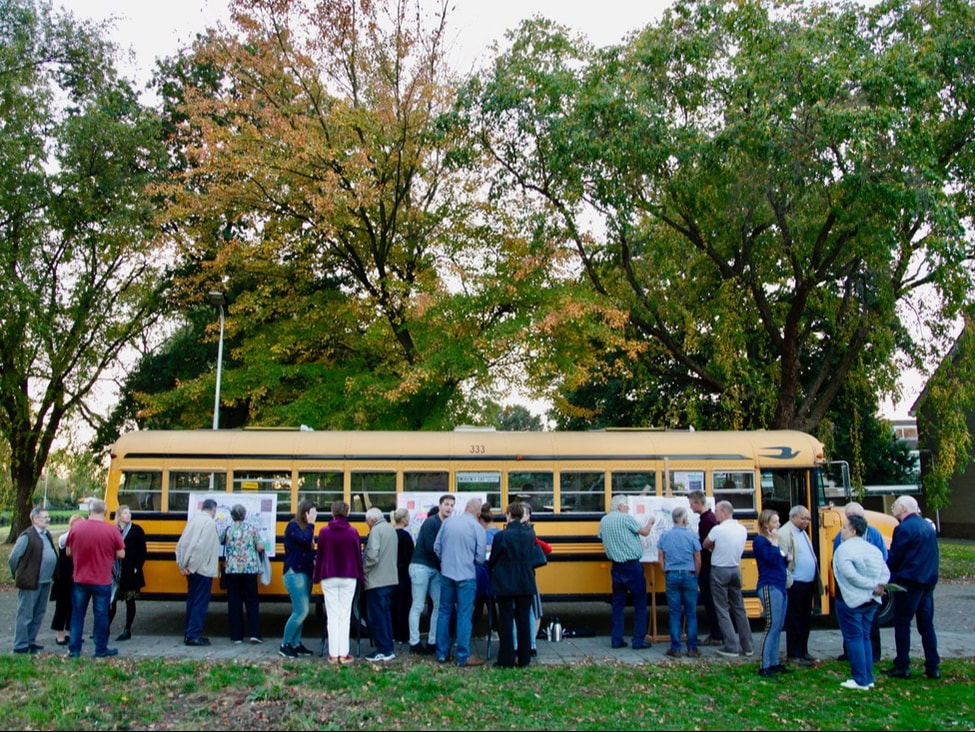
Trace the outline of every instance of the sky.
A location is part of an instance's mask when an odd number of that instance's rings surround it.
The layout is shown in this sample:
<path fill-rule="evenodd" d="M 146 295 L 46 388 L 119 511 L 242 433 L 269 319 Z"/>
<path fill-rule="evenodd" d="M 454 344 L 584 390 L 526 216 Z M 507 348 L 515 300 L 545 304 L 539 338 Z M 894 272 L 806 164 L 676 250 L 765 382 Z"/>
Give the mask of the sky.
<path fill-rule="evenodd" d="M 658 18 L 670 2 L 666 0 L 605 0 L 598 2 L 575 0 L 454 0 L 453 10 L 448 17 L 448 35 L 454 40 L 451 58 L 458 71 L 466 71 L 484 55 L 492 42 L 503 40 L 504 32 L 517 26 L 520 21 L 537 14 L 552 19 L 581 33 L 598 47 L 618 43 L 631 31 L 641 28 Z M 142 0 L 53 0 L 53 5 L 64 7 L 77 17 L 100 21 L 112 19 L 114 31 L 111 35 L 122 49 L 131 49 L 135 55 L 134 78 L 147 81 L 156 58 L 172 55 L 178 48 L 189 43 L 198 32 L 228 17 L 227 0 L 165 0 L 161 3 Z M 436 7 L 439 0 L 421 0 L 429 7 Z"/>
<path fill-rule="evenodd" d="M 485 63 L 492 42 L 502 43 L 505 32 L 514 28 L 524 19 L 538 15 L 554 20 L 585 36 L 593 45 L 602 46 L 618 43 L 631 32 L 639 29 L 659 18 L 671 0 L 602 0 L 598 2 L 575 0 L 456 0 L 448 21 L 448 34 L 452 40 L 450 57 L 456 70 L 465 72 Z M 227 0 L 165 0 L 161 3 L 142 0 L 54 0 L 54 4 L 65 8 L 77 17 L 98 21 L 110 20 L 112 24 L 110 35 L 122 50 L 131 54 L 124 72 L 142 85 L 149 80 L 156 58 L 173 55 L 181 47 L 189 44 L 197 33 L 228 18 Z M 903 380 L 904 392 L 901 402 L 883 404 L 882 413 L 889 418 L 904 419 L 922 387 L 922 378 L 916 374 L 907 374 Z M 421 0 L 433 8 L 438 0 Z"/>

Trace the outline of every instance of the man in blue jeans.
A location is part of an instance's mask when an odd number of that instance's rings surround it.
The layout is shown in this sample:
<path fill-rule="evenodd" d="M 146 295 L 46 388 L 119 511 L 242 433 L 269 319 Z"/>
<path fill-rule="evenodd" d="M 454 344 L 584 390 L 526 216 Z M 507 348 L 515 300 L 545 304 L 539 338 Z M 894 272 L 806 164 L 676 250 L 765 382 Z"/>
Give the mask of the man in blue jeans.
<path fill-rule="evenodd" d="M 701 546 L 699 538 L 687 525 L 688 509 L 678 505 L 672 512 L 673 528 L 663 533 L 658 541 L 658 559 L 661 570 L 665 574 L 669 616 L 669 624 L 671 644 L 665 655 L 672 657 L 681 657 L 681 641 L 682 619 L 686 620 L 687 656 L 694 658 L 699 657 L 697 609 L 698 593 L 697 576 L 701 568 Z"/>
<path fill-rule="evenodd" d="M 436 657 L 439 662 L 444 663 L 449 659 L 451 646 L 450 629 L 451 619 L 456 611 L 456 641 L 457 665 L 462 667 L 483 665 L 485 660 L 470 656 L 470 642 L 472 630 L 472 617 L 476 588 L 476 564 L 483 564 L 486 560 L 486 532 L 477 519 L 482 501 L 478 498 L 468 500 L 464 513 L 453 515 L 443 522 L 435 540 L 434 550 L 441 563 L 440 609 L 437 630 Z"/>
<path fill-rule="evenodd" d="M 934 607 L 933 594 L 937 582 L 939 569 L 939 552 L 936 532 L 929 522 L 922 517 L 916 500 L 910 496 L 900 496 L 890 510 L 900 524 L 894 531 L 887 562 L 891 575 L 890 581 L 904 587 L 906 591 L 893 593 L 894 632 L 896 651 L 893 667 L 883 672 L 890 677 L 907 679 L 911 677 L 910 664 L 910 629 L 912 620 L 916 618 L 917 629 L 921 637 L 924 655 L 925 674 L 928 678 L 937 679 L 941 677 L 936 635 L 933 620 Z"/>
<path fill-rule="evenodd" d="M 213 499 L 205 499 L 200 506 L 200 510 L 189 520 L 177 544 L 176 551 L 176 560 L 181 572 L 187 579 L 187 593 L 184 644 L 188 646 L 209 646 L 211 641 L 202 634 L 210 598 L 213 578 L 218 577 L 220 545 L 215 520 L 217 504 Z"/>
<path fill-rule="evenodd" d="M 412 602 L 408 620 L 410 654 L 427 655 L 435 652 L 440 600 L 440 562 L 433 549 L 440 527 L 453 513 L 455 498 L 453 494 L 445 494 L 440 497 L 437 510 L 427 517 L 421 525 L 408 569 L 411 582 Z M 420 634 L 420 621 L 428 595 L 432 601 L 427 644 L 422 644 Z"/>
<path fill-rule="evenodd" d="M 628 645 L 623 638 L 624 612 L 628 593 L 632 596 L 634 608 L 634 630 L 632 647 L 637 650 L 650 647 L 646 641 L 647 625 L 647 592 L 646 579 L 642 563 L 643 549 L 639 536 L 648 536 L 654 522 L 653 516 L 642 526 L 629 513 L 628 497 L 621 494 L 612 497 L 610 511 L 600 520 L 599 537 L 603 543 L 606 555 L 612 562 L 611 574 L 612 580 L 612 609 L 611 644 L 613 648 L 621 648 Z"/>
<path fill-rule="evenodd" d="M 84 627 L 89 601 L 93 604 L 93 632 L 96 658 L 115 656 L 118 650 L 108 647 L 109 610 L 111 601 L 112 571 L 115 560 L 125 557 L 125 549 L 121 534 L 114 524 L 106 523 L 106 505 L 103 500 L 93 499 L 89 505 L 89 520 L 76 522 L 68 535 L 65 552 L 72 558 L 74 584 L 72 600 L 71 639 L 69 646 L 69 657 L 76 658 L 80 656 L 84 635 Z"/>

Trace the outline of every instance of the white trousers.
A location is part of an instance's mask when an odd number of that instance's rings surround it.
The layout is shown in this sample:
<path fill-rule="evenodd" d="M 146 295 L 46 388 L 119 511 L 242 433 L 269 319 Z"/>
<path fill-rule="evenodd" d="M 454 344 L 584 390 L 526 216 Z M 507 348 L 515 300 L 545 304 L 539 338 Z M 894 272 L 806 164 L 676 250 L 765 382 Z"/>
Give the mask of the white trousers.
<path fill-rule="evenodd" d="M 327 618 L 329 657 L 338 658 L 350 655 L 350 635 L 351 611 L 356 588 L 357 579 L 337 577 L 322 580 L 321 584 Z"/>

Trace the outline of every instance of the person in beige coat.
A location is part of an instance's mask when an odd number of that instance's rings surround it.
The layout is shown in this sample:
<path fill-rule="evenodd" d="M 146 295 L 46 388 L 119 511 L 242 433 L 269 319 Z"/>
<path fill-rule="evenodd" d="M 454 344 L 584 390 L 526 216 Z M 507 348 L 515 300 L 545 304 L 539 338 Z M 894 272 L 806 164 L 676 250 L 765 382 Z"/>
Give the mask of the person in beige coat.
<path fill-rule="evenodd" d="M 790 510 L 788 523 L 784 524 L 779 533 L 779 549 L 787 554 L 787 596 L 788 600 L 785 621 L 787 659 L 801 666 L 813 666 L 817 661 L 808 651 L 808 641 L 810 634 L 813 605 L 816 597 L 822 595 L 823 587 L 816 554 L 807 531 L 811 521 L 811 514 L 805 506 L 797 504 Z"/>
<path fill-rule="evenodd" d="M 399 581 L 397 563 L 399 541 L 395 529 L 386 521 L 378 508 L 370 508 L 366 513 L 366 522 L 370 529 L 363 560 L 365 581 L 367 620 L 371 636 L 376 649 L 366 660 L 382 662 L 395 659 L 392 623 L 392 598 Z"/>

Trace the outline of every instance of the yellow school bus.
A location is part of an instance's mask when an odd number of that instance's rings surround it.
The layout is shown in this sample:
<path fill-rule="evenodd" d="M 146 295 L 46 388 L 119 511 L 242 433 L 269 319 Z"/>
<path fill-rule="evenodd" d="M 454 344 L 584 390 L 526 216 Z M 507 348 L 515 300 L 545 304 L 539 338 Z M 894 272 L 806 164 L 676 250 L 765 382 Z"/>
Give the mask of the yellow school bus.
<path fill-rule="evenodd" d="M 320 526 L 334 500 L 343 498 L 352 508 L 352 523 L 365 535 L 364 511 L 375 506 L 386 512 L 396 509 L 398 493 L 457 493 L 457 509 L 463 510 L 465 492 L 485 495 L 501 521 L 504 507 L 514 499 L 532 503 L 535 532 L 555 549 L 536 576 L 543 599 L 558 601 L 610 599 L 611 595 L 609 564 L 596 534 L 612 495 L 621 494 L 658 500 L 685 498 L 691 490 L 702 489 L 713 502 L 728 500 L 735 507 L 735 518 L 750 530 L 742 565 L 747 610 L 754 618 L 761 610 L 754 590 L 758 576 L 750 544 L 762 508 L 775 508 L 785 523 L 791 506 L 801 503 L 811 510 L 810 537 L 818 552 L 824 585 L 828 585 L 832 540 L 842 522 L 842 513 L 825 500 L 823 445 L 813 436 L 794 431 L 732 431 L 608 430 L 584 432 L 507 432 L 460 429 L 449 432 L 321 432 L 292 430 L 138 431 L 122 435 L 113 446 L 106 496 L 109 512 L 126 503 L 148 537 L 145 598 L 172 599 L 184 596 L 186 585 L 174 562 L 175 545 L 186 523 L 190 494 L 212 491 L 243 495 L 256 490 L 276 496 L 276 551 L 270 586 L 260 588 L 266 599 L 287 599 L 280 572 L 284 529 L 301 500 L 311 499 L 320 510 Z M 650 587 L 662 593 L 665 584 L 656 564 L 646 563 Z M 822 612 L 829 612 L 829 592 L 821 598 Z"/>

